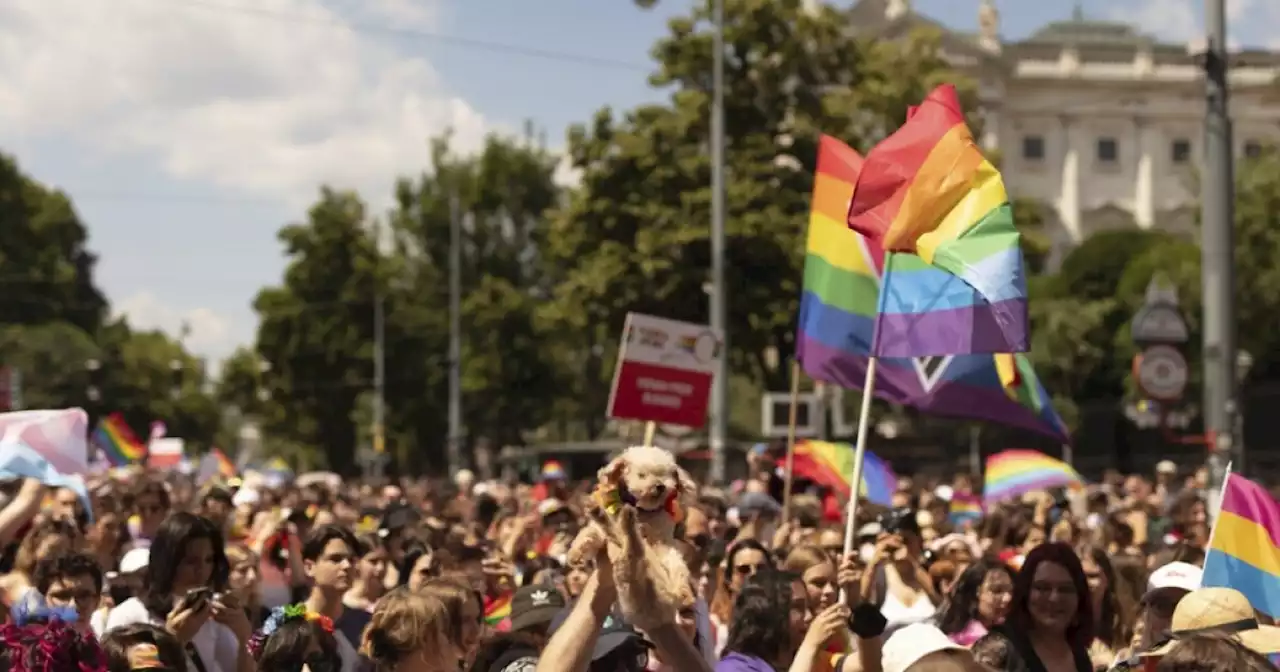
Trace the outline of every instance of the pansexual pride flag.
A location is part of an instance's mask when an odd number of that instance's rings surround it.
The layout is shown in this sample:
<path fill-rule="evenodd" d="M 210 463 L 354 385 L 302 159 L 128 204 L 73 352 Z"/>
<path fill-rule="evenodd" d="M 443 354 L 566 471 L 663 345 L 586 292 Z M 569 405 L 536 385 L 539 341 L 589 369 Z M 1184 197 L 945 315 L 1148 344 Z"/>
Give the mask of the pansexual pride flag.
<path fill-rule="evenodd" d="M 868 238 L 874 248 L 889 252 L 879 303 L 879 322 L 871 352 L 879 356 L 894 357 L 1023 352 L 1029 349 L 1026 279 L 1018 232 L 1014 224 L 1011 205 L 1000 173 L 986 160 L 966 125 L 954 86 L 944 85 L 933 91 L 919 107 L 912 108 L 904 125 L 870 151 L 858 175 L 846 219 L 848 226 Z"/>
<path fill-rule="evenodd" d="M 808 234 L 796 353 L 808 376 L 852 390 L 862 389 L 874 337 L 878 296 L 885 260 L 884 252 L 847 227 L 844 221 L 862 165 L 861 157 L 841 141 L 825 135 L 820 141 Z M 1068 433 L 1027 358 L 1021 354 L 976 354 L 941 357 L 879 358 L 874 395 L 889 402 L 911 406 L 932 414 L 991 421 L 1034 431 L 1067 443 Z M 938 270 L 932 277 L 962 291 L 969 291 L 962 280 Z M 896 279 L 898 291 L 905 291 L 909 275 Z"/>
<path fill-rule="evenodd" d="M 855 449 L 851 444 L 807 440 L 795 444 L 793 460 L 793 475 L 832 489 L 847 498 L 851 494 Z M 889 506 L 897 484 L 897 478 L 889 465 L 871 452 L 865 451 L 863 465 L 861 495 L 871 502 L 883 506 Z M 777 460 L 778 465 L 785 468 L 786 459 Z"/>
<path fill-rule="evenodd" d="M 1280 506 L 1263 487 L 1243 477 L 1229 473 L 1223 487 L 1222 503 L 1215 523 L 1205 561 L 1202 586 L 1233 588 L 1246 596 L 1253 607 L 1273 617 L 1280 616 Z"/>
<path fill-rule="evenodd" d="M 114 467 L 124 466 L 142 460 L 147 453 L 146 446 L 138 440 L 120 414 L 116 413 L 100 420 L 98 426 L 93 435 L 94 441 L 102 451 L 109 463 Z"/>

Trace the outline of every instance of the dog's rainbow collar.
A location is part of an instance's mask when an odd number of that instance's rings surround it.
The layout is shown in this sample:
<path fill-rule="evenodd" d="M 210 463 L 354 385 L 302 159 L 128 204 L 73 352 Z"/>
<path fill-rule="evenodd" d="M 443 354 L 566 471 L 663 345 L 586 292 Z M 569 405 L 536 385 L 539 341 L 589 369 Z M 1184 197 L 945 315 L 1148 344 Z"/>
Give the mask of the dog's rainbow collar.
<path fill-rule="evenodd" d="M 630 505 L 638 507 L 638 501 L 625 485 L 613 486 L 605 486 L 601 485 L 593 493 L 593 498 L 597 504 L 610 515 L 616 515 L 623 505 Z M 670 492 L 662 507 L 676 523 L 682 522 L 684 515 L 683 511 L 678 502 L 678 496 L 677 492 Z"/>

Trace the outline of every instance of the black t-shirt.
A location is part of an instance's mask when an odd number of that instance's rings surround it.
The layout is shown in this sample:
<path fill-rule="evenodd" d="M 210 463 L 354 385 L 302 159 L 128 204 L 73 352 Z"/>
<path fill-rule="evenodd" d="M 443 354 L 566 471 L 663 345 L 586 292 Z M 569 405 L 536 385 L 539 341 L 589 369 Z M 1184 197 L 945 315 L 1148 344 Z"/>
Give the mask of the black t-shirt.
<path fill-rule="evenodd" d="M 358 650 L 361 645 L 364 630 L 371 620 L 371 615 L 368 611 L 346 608 L 334 623 L 335 629 L 344 635 L 353 648 Z"/>
<path fill-rule="evenodd" d="M 1013 661 L 1006 665 L 1005 672 L 1017 669 L 1024 669 L 1030 672 L 1047 672 L 1044 664 L 1038 657 L 1030 640 L 1024 633 L 1007 625 L 996 629 L 995 633 L 1008 639 L 1019 660 Z M 1073 655 L 1077 672 L 1093 672 L 1093 666 L 1087 651 L 1073 647 Z M 1024 667 L 1018 668 L 1019 663 Z"/>

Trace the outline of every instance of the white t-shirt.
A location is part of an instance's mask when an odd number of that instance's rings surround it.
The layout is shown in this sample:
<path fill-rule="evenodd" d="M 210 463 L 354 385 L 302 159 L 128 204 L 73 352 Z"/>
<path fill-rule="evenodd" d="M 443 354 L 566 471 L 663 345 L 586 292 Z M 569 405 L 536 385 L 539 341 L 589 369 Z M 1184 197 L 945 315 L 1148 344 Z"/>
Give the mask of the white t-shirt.
<path fill-rule="evenodd" d="M 192 640 L 205 668 L 205 672 L 236 672 L 240 642 L 228 627 L 210 619 L 198 630 Z M 164 621 L 151 615 L 138 598 L 131 598 L 111 610 L 106 622 L 106 632 L 119 627 L 142 623 L 163 627 Z M 188 666 L 190 672 L 197 672 L 195 665 L 189 661 Z"/>

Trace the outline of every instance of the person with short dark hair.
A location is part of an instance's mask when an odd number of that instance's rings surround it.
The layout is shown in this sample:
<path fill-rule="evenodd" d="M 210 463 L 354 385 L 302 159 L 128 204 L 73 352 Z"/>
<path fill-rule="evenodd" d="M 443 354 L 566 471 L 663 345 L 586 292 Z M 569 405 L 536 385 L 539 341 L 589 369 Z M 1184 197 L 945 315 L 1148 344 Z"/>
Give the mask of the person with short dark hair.
<path fill-rule="evenodd" d="M 101 569 L 92 557 L 82 553 L 65 552 L 44 558 L 37 563 L 33 576 L 34 588 L 50 607 L 61 608 L 75 608 L 78 617 L 75 625 L 83 631 L 90 631 L 90 618 L 97 609 L 102 594 L 103 578 Z"/>
<path fill-rule="evenodd" d="M 330 619 L 335 627 L 334 634 L 342 660 L 342 672 L 354 672 L 362 664 L 356 648 L 371 617 L 368 611 L 344 608 L 343 597 L 353 584 L 356 563 L 362 553 L 362 546 L 352 530 L 336 525 L 323 525 L 313 529 L 302 545 L 302 560 L 305 573 L 312 583 L 311 593 L 304 604 L 307 610 Z"/>

